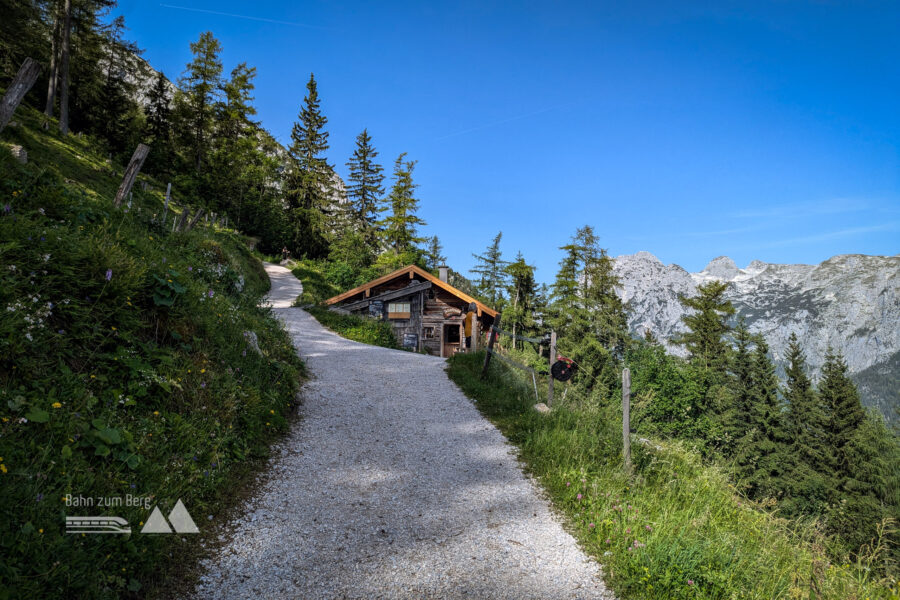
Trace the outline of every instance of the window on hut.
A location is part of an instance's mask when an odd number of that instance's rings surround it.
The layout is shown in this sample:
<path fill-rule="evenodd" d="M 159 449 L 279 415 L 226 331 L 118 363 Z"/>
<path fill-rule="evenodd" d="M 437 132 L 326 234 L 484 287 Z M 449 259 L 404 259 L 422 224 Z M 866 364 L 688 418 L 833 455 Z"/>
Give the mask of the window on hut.
<path fill-rule="evenodd" d="M 397 302 L 388 304 L 388 319 L 410 319 L 410 302 Z"/>

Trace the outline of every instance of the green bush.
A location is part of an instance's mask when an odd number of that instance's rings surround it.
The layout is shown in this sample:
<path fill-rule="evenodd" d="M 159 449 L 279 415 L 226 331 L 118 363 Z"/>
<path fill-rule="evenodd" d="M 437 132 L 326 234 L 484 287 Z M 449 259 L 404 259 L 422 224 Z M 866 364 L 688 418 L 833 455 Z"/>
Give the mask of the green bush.
<path fill-rule="evenodd" d="M 767 600 L 782 598 L 824 598 L 831 599 L 898 598 L 897 581 L 877 579 L 872 564 L 883 550 L 883 540 L 875 540 L 867 557 L 852 564 L 835 564 L 827 559 L 830 540 L 824 537 L 813 523 L 791 522 L 771 515 L 771 507 L 753 504 L 739 497 L 721 469 L 703 464 L 700 454 L 679 442 L 653 442 L 633 445 L 634 477 L 625 476 L 621 456 L 621 415 L 614 405 L 560 403 L 546 416 L 531 409 L 535 401 L 530 380 L 526 382 L 499 361 L 493 361 L 486 380 L 480 378 L 484 353 L 456 355 L 449 359 L 448 374 L 521 451 L 521 458 L 538 478 L 584 548 L 604 565 L 606 580 L 622 597 L 654 599 L 708 599 L 741 598 Z"/>
<path fill-rule="evenodd" d="M 117 182 L 83 140 L 41 133 L 26 117 L 13 134 L 26 145 L 32 162 L 22 167 L 0 146 L 0 491 L 0 598 L 112 598 L 141 595 L 165 583 L 178 568 L 185 546 L 179 536 L 154 536 L 137 533 L 149 514 L 148 506 L 66 507 L 65 497 L 148 498 L 166 514 L 180 498 L 204 532 L 210 516 L 216 516 L 238 481 L 266 456 L 272 439 L 285 430 L 303 368 L 278 320 L 258 303 L 268 286 L 264 271 L 237 234 L 204 230 L 173 234 L 160 223 L 161 192 L 136 187 L 131 208 L 114 209 L 110 200 Z M 65 535 L 65 516 L 120 516 L 130 521 L 132 535 Z M 248 342 L 249 331 L 257 334 L 261 355 Z"/>
<path fill-rule="evenodd" d="M 345 338 L 355 341 L 377 346 L 394 349 L 400 349 L 389 322 L 366 318 L 355 315 L 346 315 L 337 313 L 320 306 L 310 306 L 305 309 L 323 325 Z"/>

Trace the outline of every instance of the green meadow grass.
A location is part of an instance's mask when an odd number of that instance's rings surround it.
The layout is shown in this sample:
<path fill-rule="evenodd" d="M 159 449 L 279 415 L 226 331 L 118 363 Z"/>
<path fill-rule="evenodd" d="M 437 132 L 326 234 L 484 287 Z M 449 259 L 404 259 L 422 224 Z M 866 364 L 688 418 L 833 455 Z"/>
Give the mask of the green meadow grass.
<path fill-rule="evenodd" d="M 286 427 L 304 370 L 285 332 L 269 310 L 257 306 L 270 284 L 261 263 L 249 251 L 242 236 L 230 231 L 199 228 L 188 233 L 170 233 L 180 202 L 171 206 L 166 227 L 159 223 L 165 184 L 141 177 L 153 187 L 145 191 L 136 184 L 131 209 L 111 206 L 123 169 L 92 153 L 93 141 L 40 130 L 41 114 L 21 107 L 15 117 L 21 124 L 0 134 L 0 557 L 0 598 L 107 598 L 167 596 L 171 580 L 182 576 L 197 557 L 197 538 L 137 533 L 151 512 L 144 506 L 66 507 L 65 498 L 146 498 L 167 514 L 180 497 L 203 533 L 208 533 L 248 476 L 261 465 L 271 443 Z M 120 516 L 131 522 L 131 535 L 66 535 L 65 516 Z M 5 145 L 10 143 L 24 144 L 30 157 L 28 165 L 17 164 Z M 249 331 L 257 335 L 260 354 L 249 344 Z"/>
<path fill-rule="evenodd" d="M 536 476 L 584 549 L 602 563 L 607 584 L 624 599 L 819 599 L 852 600 L 898 597 L 897 581 L 876 580 L 866 563 L 836 564 L 827 559 L 828 542 L 811 523 L 790 522 L 776 517 L 767 507 L 751 504 L 736 494 L 723 469 L 704 464 L 698 454 L 675 442 L 649 441 L 633 445 L 634 476 L 626 476 L 623 469 L 620 408 L 563 404 L 546 415 L 535 412 L 532 385 L 495 360 L 485 380 L 479 379 L 484 353 L 456 355 L 449 359 L 448 374 L 519 450 L 526 467 Z M 877 560 L 877 540 L 870 560 Z"/>
<path fill-rule="evenodd" d="M 319 305 L 315 305 L 304 308 L 323 325 L 341 336 L 351 340 L 381 347 L 396 349 L 400 348 L 393 333 L 390 323 L 373 319 L 366 318 L 355 315 L 345 315 L 333 312 Z"/>

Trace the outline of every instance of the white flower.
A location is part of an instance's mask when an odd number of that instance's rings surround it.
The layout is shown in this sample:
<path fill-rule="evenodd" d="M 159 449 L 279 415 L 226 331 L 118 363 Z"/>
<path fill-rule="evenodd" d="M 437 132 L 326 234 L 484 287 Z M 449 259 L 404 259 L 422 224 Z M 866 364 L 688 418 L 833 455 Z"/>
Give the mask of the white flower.
<path fill-rule="evenodd" d="M 26 333 L 25 336 L 28 341 L 33 341 L 33 339 L 30 333 Z"/>
<path fill-rule="evenodd" d="M 42 256 L 45 263 L 46 262 L 51 258 L 51 254 L 49 253 Z"/>

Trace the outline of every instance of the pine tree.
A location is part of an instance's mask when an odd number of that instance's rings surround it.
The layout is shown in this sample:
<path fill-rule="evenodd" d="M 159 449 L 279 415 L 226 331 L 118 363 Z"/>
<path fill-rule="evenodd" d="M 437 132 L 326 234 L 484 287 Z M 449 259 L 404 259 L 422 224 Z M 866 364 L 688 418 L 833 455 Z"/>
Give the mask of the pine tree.
<path fill-rule="evenodd" d="M 733 305 L 723 297 L 729 284 L 721 281 L 712 281 L 697 287 L 698 295 L 693 297 L 682 297 L 678 300 L 686 308 L 696 311 L 682 316 L 682 320 L 688 328 L 688 332 L 684 333 L 675 342 L 686 346 L 692 363 L 705 369 L 712 369 L 724 373 L 728 355 L 728 347 L 725 337 L 730 331 L 728 320 L 735 312 Z"/>
<path fill-rule="evenodd" d="M 334 215 L 333 199 L 334 195 L 332 167 L 328 164 L 325 154 L 328 148 L 328 132 L 324 129 L 328 119 L 322 114 L 316 81 L 311 73 L 307 86 L 307 93 L 297 121 L 293 126 L 291 135 L 292 143 L 289 150 L 293 165 L 288 177 L 286 190 L 294 224 L 294 249 L 302 254 L 312 257 L 323 256 L 327 250 L 327 241 L 331 234 L 329 221 Z"/>
<path fill-rule="evenodd" d="M 828 422 L 825 412 L 806 372 L 805 358 L 796 335 L 791 333 L 787 354 L 786 383 L 783 394 L 787 406 L 786 423 L 786 432 L 790 440 L 792 449 L 789 464 L 790 473 L 787 499 L 783 509 L 790 515 L 820 513 L 827 501 L 828 480 L 831 462 L 826 436 Z"/>
<path fill-rule="evenodd" d="M 148 101 L 146 122 L 144 136 L 150 144 L 153 150 L 148 157 L 148 171 L 166 174 L 172 167 L 172 154 L 173 150 L 171 116 L 171 100 L 166 78 L 163 73 L 159 72 L 148 94 Z"/>
<path fill-rule="evenodd" d="M 845 447 L 865 417 L 856 387 L 847 374 L 847 366 L 840 354 L 829 348 L 822 369 L 822 378 L 818 391 L 828 415 L 827 433 L 829 445 L 833 449 L 835 462 L 833 466 L 836 475 L 840 477 L 848 475 L 854 469 L 845 454 Z"/>
<path fill-rule="evenodd" d="M 141 52 L 135 44 L 124 39 L 125 25 L 123 17 L 119 16 L 112 21 L 105 33 L 105 44 L 106 48 L 104 82 L 95 114 L 93 128 L 106 141 L 108 149 L 116 156 L 132 152 L 132 133 L 139 110 L 135 101 L 136 86 L 134 77 L 128 77 L 129 65 Z"/>
<path fill-rule="evenodd" d="M 746 433 L 738 442 L 739 450 L 737 456 L 738 471 L 749 497 L 756 499 L 768 497 L 778 498 L 782 493 L 785 485 L 784 476 L 784 466 L 787 461 L 787 449 L 781 410 L 778 398 L 778 383 L 774 365 L 768 356 L 768 345 L 759 336 L 752 358 Z"/>
<path fill-rule="evenodd" d="M 187 64 L 186 70 L 179 82 L 179 92 L 175 97 L 176 108 L 182 122 L 181 126 L 183 133 L 181 142 L 186 156 L 191 162 L 197 178 L 202 180 L 210 152 L 214 126 L 216 104 L 219 100 L 222 86 L 222 63 L 219 56 L 222 49 L 220 43 L 209 30 L 200 35 L 198 41 L 190 44 L 193 60 Z M 205 194 L 205 185 L 198 180 L 199 187 Z"/>
<path fill-rule="evenodd" d="M 428 239 L 428 246 L 425 253 L 425 257 L 427 268 L 431 271 L 435 271 L 446 262 L 446 257 L 442 255 L 443 248 L 437 235 L 435 235 Z"/>
<path fill-rule="evenodd" d="M 502 298 L 502 291 L 506 285 L 507 275 L 505 268 L 509 263 L 503 260 L 500 248 L 500 242 L 503 234 L 499 231 L 483 254 L 471 254 L 478 262 L 469 272 L 478 276 L 477 291 L 479 297 L 490 305 L 495 307 Z"/>
<path fill-rule="evenodd" d="M 732 456 L 738 453 L 740 449 L 739 445 L 746 435 L 751 425 L 751 417 L 753 397 L 753 337 L 747 329 L 745 320 L 740 318 L 734 332 L 735 348 L 730 363 L 731 382 L 730 380 L 728 402 L 722 411 L 723 432 L 725 436 L 725 443 L 722 448 L 722 452 L 727 456 Z"/>
<path fill-rule="evenodd" d="M 354 224 L 363 236 L 366 245 L 374 257 L 380 251 L 379 245 L 377 223 L 379 213 L 387 208 L 382 206 L 384 193 L 383 180 L 383 167 L 375 161 L 379 154 L 372 144 L 372 139 L 365 128 L 356 138 L 356 147 L 350 160 L 346 163 L 349 170 L 347 193 L 353 213 Z"/>
<path fill-rule="evenodd" d="M 417 235 L 417 228 L 426 224 L 417 214 L 419 201 L 415 198 L 414 193 L 417 186 L 413 181 L 412 176 L 416 161 L 405 161 L 406 153 L 401 153 L 396 160 L 394 168 L 394 183 L 388 199 L 391 209 L 391 214 L 378 223 L 384 228 L 382 234 L 386 243 L 401 260 L 409 260 L 404 257 L 421 254 L 416 245 L 425 240 Z"/>
<path fill-rule="evenodd" d="M 519 252 L 515 261 L 506 266 L 506 272 L 509 278 L 507 290 L 508 296 L 508 302 L 503 312 L 503 326 L 511 328 L 513 335 L 526 335 L 534 326 L 534 309 L 537 286 L 535 279 L 535 266 L 527 264 L 521 252 Z M 514 337 L 513 342 L 514 347 L 519 346 Z"/>
<path fill-rule="evenodd" d="M 260 162 L 257 136 L 258 124 L 252 118 L 256 113 L 253 103 L 254 79 L 256 75 L 256 69 L 240 62 L 231 72 L 230 77 L 222 86 L 223 98 L 216 106 L 216 125 L 213 151 L 210 161 L 210 170 L 213 175 L 211 188 L 212 194 L 210 205 L 218 212 L 233 213 L 237 212 L 240 201 L 253 180 L 253 171 Z"/>

